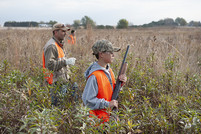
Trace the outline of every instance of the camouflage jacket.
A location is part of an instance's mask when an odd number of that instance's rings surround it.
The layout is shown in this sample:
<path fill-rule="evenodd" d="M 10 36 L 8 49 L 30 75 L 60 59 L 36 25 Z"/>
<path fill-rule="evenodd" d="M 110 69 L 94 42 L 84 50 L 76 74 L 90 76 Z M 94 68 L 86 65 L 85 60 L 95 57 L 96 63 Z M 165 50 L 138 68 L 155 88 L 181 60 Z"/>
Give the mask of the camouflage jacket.
<path fill-rule="evenodd" d="M 57 42 L 55 38 L 54 37 L 50 39 L 45 45 L 43 49 L 44 53 L 45 61 L 45 67 L 49 70 L 53 72 L 53 83 L 57 82 L 55 81 L 59 81 L 63 83 L 69 82 L 67 81 L 70 79 L 68 74 L 69 72 L 68 66 L 67 66 L 65 61 L 65 57 L 61 58 L 58 58 L 58 53 L 57 48 L 55 43 L 60 44 L 58 45 L 62 47 L 63 45 Z M 64 53 L 65 55 L 65 52 Z"/>

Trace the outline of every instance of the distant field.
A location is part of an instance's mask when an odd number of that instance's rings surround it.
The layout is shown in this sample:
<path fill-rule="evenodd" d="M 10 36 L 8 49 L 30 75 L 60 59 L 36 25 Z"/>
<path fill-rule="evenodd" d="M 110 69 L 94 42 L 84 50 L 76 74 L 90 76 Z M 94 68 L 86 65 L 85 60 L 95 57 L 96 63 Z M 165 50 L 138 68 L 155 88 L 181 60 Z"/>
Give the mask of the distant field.
<path fill-rule="evenodd" d="M 92 60 L 91 47 L 96 40 L 105 38 L 112 42 L 116 46 L 120 46 L 123 50 L 129 43 L 131 47 L 130 53 L 132 53 L 134 58 L 145 59 L 151 55 L 153 55 L 155 60 L 155 67 L 158 71 L 162 71 L 163 61 L 170 55 L 178 57 L 178 70 L 184 71 L 187 69 L 193 72 L 200 72 L 201 54 L 201 28 L 136 28 L 138 29 L 126 30 L 95 30 L 91 29 L 85 30 L 77 30 L 77 45 L 72 47 L 66 43 L 65 48 L 67 52 L 67 56 L 74 56 L 81 59 L 86 60 Z M 12 64 L 15 68 L 23 69 L 26 65 L 21 63 L 27 63 L 27 60 L 32 60 L 36 66 L 42 66 L 41 57 L 42 49 L 45 43 L 51 38 L 52 34 L 51 29 L 43 28 L 4 28 L 0 27 L 0 58 L 4 60 L 5 59 Z"/>

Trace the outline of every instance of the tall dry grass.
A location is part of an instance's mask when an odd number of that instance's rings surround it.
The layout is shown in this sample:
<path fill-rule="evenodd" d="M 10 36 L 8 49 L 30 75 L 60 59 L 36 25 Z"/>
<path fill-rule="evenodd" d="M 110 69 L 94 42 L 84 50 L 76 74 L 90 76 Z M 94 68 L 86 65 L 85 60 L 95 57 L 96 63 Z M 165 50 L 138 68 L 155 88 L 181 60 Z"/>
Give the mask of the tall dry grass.
<path fill-rule="evenodd" d="M 183 72 L 187 78 L 189 74 L 195 74 L 201 72 L 201 33 L 200 28 L 137 28 L 139 29 L 125 30 L 105 30 L 89 29 L 85 30 L 81 29 L 76 31 L 77 41 L 77 45 L 68 45 L 65 38 L 65 50 L 67 53 L 67 57 L 76 57 L 77 59 L 76 64 L 77 68 L 75 73 L 77 73 L 73 79 L 78 82 L 83 91 L 85 84 L 83 76 L 84 71 L 86 70 L 90 63 L 96 60 L 92 53 L 91 47 L 96 40 L 102 39 L 106 39 L 110 41 L 116 46 L 122 48 L 121 52 L 115 54 L 116 60 L 121 60 L 128 44 L 130 45 L 129 55 L 131 53 L 131 61 L 133 62 L 130 67 L 132 73 L 136 65 L 140 61 L 135 59 L 139 59 L 142 63 L 147 61 L 152 56 L 152 67 L 156 73 L 160 74 L 165 71 L 164 67 L 165 65 L 164 61 L 169 57 L 175 57 L 177 66 L 175 71 Z M 18 69 L 23 72 L 29 71 L 34 73 L 34 67 L 42 67 L 42 51 L 45 44 L 52 36 L 52 32 L 51 29 L 24 29 L 13 29 L 10 28 L 6 29 L 0 29 L 0 57 L 1 61 L 7 60 L 11 65 L 14 69 Z M 116 75 L 119 69 L 117 66 L 114 71 Z M 120 63 L 122 61 L 116 61 Z"/>
<path fill-rule="evenodd" d="M 65 49 L 68 57 L 72 56 L 77 58 L 77 61 L 82 60 L 86 60 L 87 62 L 91 62 L 95 60 L 92 55 L 91 47 L 95 41 L 103 38 L 109 40 L 116 46 L 120 47 L 124 50 L 129 43 L 130 45 L 130 51 L 133 55 L 133 59 L 138 58 L 144 60 L 151 55 L 155 58 L 155 64 L 153 64 L 154 68 L 159 72 L 163 71 L 164 61 L 170 54 L 178 57 L 178 69 L 182 72 L 189 71 L 195 73 L 199 73 L 201 69 L 199 65 L 201 62 L 201 28 L 139 28 L 138 29 L 126 30 L 98 30 L 94 29 L 82 30 L 77 30 L 77 44 L 74 46 L 68 45 L 66 41 Z M 48 40 L 52 37 L 52 33 L 50 29 L 45 30 L 43 29 L 0 29 L 0 60 L 6 60 L 11 63 L 13 67 L 24 71 L 28 69 L 32 66 L 42 66 L 42 62 L 41 58 L 42 52 L 43 47 Z M 120 51 L 122 53 L 117 53 L 116 56 L 118 59 L 124 51 Z"/>

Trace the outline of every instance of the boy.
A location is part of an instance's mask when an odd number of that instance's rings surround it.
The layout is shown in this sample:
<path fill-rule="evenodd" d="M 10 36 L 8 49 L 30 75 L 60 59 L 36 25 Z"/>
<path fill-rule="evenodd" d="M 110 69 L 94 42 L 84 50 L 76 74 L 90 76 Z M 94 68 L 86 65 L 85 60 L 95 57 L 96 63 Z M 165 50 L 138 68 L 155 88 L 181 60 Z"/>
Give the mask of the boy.
<path fill-rule="evenodd" d="M 118 107 L 118 101 L 116 100 L 111 100 L 113 92 L 115 85 L 115 77 L 113 72 L 108 63 L 112 63 L 114 56 L 113 52 L 117 52 L 120 51 L 120 48 L 113 48 L 112 43 L 108 41 L 103 39 L 98 41 L 94 44 L 92 48 L 93 52 L 93 55 L 95 55 L 98 61 L 93 63 L 86 71 L 85 73 L 85 77 L 87 81 L 82 97 L 83 103 L 91 109 L 90 114 L 95 114 L 98 118 L 103 119 L 103 123 L 109 121 L 109 115 L 106 111 L 106 108 Z M 119 80 L 123 82 L 123 84 L 126 82 L 127 78 L 125 75 L 120 75 Z"/>

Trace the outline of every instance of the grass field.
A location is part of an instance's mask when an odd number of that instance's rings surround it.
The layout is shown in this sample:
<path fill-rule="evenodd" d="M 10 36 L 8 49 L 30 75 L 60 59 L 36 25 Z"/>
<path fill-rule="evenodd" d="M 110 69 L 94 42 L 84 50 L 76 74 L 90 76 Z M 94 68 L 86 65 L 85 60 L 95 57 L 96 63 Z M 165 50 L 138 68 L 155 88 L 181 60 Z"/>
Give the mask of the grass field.
<path fill-rule="evenodd" d="M 67 57 L 76 57 L 76 62 L 75 66 L 71 66 L 71 73 L 72 82 L 77 82 L 79 86 L 79 90 L 77 94 L 81 96 L 83 90 L 86 82 L 83 74 L 91 62 L 95 61 L 95 57 L 93 57 L 91 47 L 95 41 L 103 38 L 109 40 L 117 47 L 121 47 L 121 51 L 115 54 L 116 59 L 111 66 L 115 74 L 117 75 L 126 48 L 129 43 L 130 47 L 129 54 L 127 59 L 128 65 L 127 75 L 128 81 L 121 92 L 118 100 L 120 105 L 119 112 L 111 114 L 119 117 L 120 121 L 112 120 L 106 124 L 96 126 L 95 124 L 100 121 L 95 118 L 89 118 L 87 114 L 89 109 L 83 106 L 81 98 L 74 102 L 72 96 L 65 96 L 60 107 L 51 107 L 49 92 L 50 87 L 46 86 L 44 83 L 42 67 L 42 49 L 46 42 L 52 37 L 52 33 L 50 29 L 25 29 L 1 28 L 0 31 L 0 122 L 0 133 L 97 133 L 103 131 L 110 133 L 201 133 L 201 74 L 201 28 L 158 28 L 140 28 L 125 30 L 114 30 L 80 29 L 76 31 L 77 40 L 77 44 L 73 46 L 66 43 L 64 48 L 67 53 Z"/>

